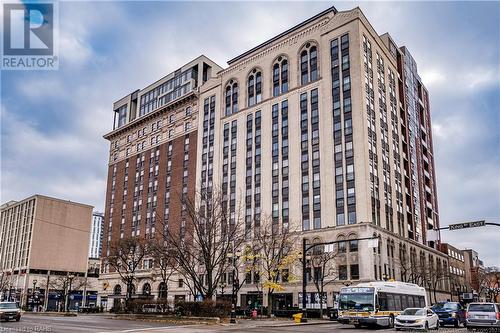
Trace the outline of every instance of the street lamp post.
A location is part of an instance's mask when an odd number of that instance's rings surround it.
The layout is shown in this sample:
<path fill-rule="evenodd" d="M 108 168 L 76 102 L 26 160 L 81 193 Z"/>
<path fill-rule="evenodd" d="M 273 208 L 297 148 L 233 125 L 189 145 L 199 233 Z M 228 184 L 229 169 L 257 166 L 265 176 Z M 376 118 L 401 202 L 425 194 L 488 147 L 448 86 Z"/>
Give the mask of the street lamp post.
<path fill-rule="evenodd" d="M 235 313 L 237 292 L 236 287 L 239 286 L 239 281 L 237 272 L 236 263 L 237 260 L 241 254 L 238 249 L 235 253 L 234 250 L 234 246 L 233 249 L 233 253 L 228 253 L 227 256 L 232 259 L 232 266 L 233 270 L 232 274 L 233 278 L 232 281 L 231 308 L 231 312 L 230 323 L 235 324 L 236 322 L 236 315 Z"/>
<path fill-rule="evenodd" d="M 305 238 L 303 238 L 302 247 L 302 308 L 303 314 L 301 322 L 307 322 L 307 311 L 306 306 L 307 308 L 306 291 L 307 284 L 306 269 L 307 269 L 306 265 L 306 261 L 307 252 L 317 246 L 324 246 L 337 244 L 346 240 L 329 241 L 331 242 L 314 243 L 308 246 Z M 353 239 L 348 239 L 352 241 L 371 240 L 377 240 L 371 247 L 378 247 L 378 243 L 381 236 L 371 236 L 373 237 L 368 237 Z"/>
<path fill-rule="evenodd" d="M 72 274 L 68 275 L 69 285 L 69 286 L 68 290 L 66 294 L 65 305 L 65 311 L 66 313 L 69 309 L 69 305 L 68 303 L 69 299 L 69 295 L 71 292 L 72 286 L 72 282 L 75 277 L 75 275 Z"/>
<path fill-rule="evenodd" d="M 10 282 L 9 284 L 8 295 L 7 301 L 11 301 L 11 290 L 12 286 Z"/>
<path fill-rule="evenodd" d="M 32 298 L 33 311 L 35 311 L 35 305 L 36 287 L 37 281 L 35 278 L 33 281 Z"/>

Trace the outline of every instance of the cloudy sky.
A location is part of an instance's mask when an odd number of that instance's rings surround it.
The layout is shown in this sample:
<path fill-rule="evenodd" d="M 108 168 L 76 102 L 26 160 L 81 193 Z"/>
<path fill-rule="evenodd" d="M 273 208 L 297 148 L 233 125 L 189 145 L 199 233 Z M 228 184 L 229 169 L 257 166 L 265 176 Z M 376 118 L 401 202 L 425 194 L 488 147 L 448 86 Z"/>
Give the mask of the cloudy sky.
<path fill-rule="evenodd" d="M 142 88 L 203 53 L 224 67 L 227 60 L 330 6 L 333 2 L 274 2 L 217 3 L 197 2 L 60 2 L 60 65 L 58 71 L 3 71 L 1 75 L 1 203 L 39 193 L 91 204 L 103 211 L 108 144 L 102 137 L 112 126 L 112 102 L 138 88 Z M 419 71 L 430 92 L 437 174 L 441 225 L 469 220 L 483 219 L 500 223 L 500 3 L 486 2 L 334 2 L 338 10 L 345 10 L 359 5 L 379 34 L 389 31 L 398 44 L 407 46 L 417 62 Z M 485 227 L 467 231 L 443 232 L 442 239 L 459 247 L 477 249 L 487 265 L 500 265 L 500 230 L 496 227 Z"/>

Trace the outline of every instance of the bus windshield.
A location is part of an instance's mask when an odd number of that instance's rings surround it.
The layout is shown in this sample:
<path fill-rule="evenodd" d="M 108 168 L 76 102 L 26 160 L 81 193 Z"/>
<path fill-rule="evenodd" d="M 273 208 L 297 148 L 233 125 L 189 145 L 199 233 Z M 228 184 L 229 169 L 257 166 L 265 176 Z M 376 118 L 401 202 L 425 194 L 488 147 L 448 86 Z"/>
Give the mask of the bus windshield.
<path fill-rule="evenodd" d="M 341 293 L 339 303 L 340 310 L 351 310 L 370 311 L 374 310 L 374 293 Z"/>

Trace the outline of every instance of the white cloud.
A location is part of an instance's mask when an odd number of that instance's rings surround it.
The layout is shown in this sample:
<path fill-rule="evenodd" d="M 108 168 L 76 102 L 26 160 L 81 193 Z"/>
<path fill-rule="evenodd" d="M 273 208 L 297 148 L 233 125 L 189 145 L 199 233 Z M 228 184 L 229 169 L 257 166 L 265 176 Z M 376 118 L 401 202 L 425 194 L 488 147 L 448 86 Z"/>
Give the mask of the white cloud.
<path fill-rule="evenodd" d="M 72 34 L 62 33 L 61 32 L 59 40 L 59 51 L 60 57 L 63 61 L 67 61 L 72 64 L 82 64 L 86 62 L 93 56 L 93 52 L 90 46 L 82 39 Z"/>
<path fill-rule="evenodd" d="M 485 67 L 474 68 L 471 70 L 469 69 L 468 73 L 464 77 L 464 83 L 468 88 L 478 90 L 478 89 L 487 88 L 495 85 L 500 86 L 500 68 L 497 64 L 497 66 Z"/>
<path fill-rule="evenodd" d="M 45 98 L 58 96 L 63 98 L 67 95 L 60 93 L 64 90 L 64 86 L 61 82 L 59 78 L 51 77 L 52 78 L 47 77 L 42 79 L 40 77 L 36 77 L 32 78 L 30 77 L 25 80 L 18 82 L 17 87 L 20 94 L 26 98 L 39 101 L 42 103 Z"/>
<path fill-rule="evenodd" d="M 437 85 L 441 84 L 446 81 L 446 78 L 444 74 L 438 69 L 429 69 L 427 70 L 422 72 L 421 75 L 422 80 L 426 86 L 427 88 L 431 88 L 435 85 L 437 84 Z"/>

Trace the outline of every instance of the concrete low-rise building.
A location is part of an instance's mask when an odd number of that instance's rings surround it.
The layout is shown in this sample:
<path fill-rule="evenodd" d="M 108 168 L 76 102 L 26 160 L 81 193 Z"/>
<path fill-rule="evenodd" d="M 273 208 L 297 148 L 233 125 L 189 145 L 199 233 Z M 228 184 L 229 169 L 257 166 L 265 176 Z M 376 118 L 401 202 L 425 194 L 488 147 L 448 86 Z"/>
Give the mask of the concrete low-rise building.
<path fill-rule="evenodd" d="M 84 284 L 87 274 L 90 231 L 93 206 L 54 198 L 41 195 L 34 195 L 20 201 L 11 201 L 1 206 L 0 231 L 0 272 L 2 279 L 1 298 L 19 302 L 23 307 L 30 308 L 56 310 L 62 302 L 61 295 L 66 294 L 77 303 L 79 297 L 70 295 L 68 290 L 76 295 Z"/>

